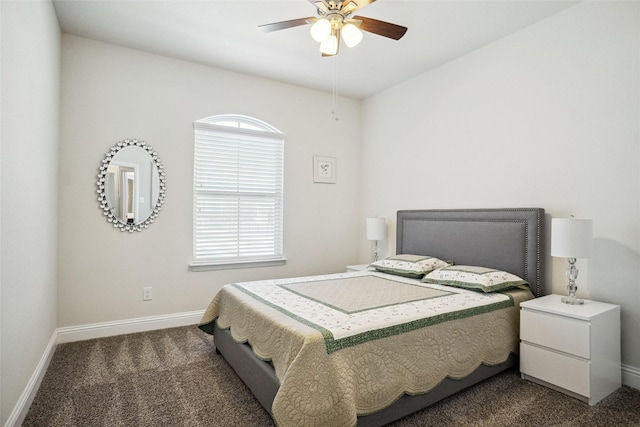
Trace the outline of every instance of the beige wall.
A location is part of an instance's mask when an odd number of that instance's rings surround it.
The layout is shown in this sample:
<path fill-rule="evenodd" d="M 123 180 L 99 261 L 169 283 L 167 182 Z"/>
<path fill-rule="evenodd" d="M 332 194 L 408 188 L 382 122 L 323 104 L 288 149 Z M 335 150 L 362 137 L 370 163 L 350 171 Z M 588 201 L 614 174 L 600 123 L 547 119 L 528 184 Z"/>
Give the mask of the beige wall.
<path fill-rule="evenodd" d="M 5 426 L 9 417 L 17 417 L 12 412 L 44 353 L 56 328 L 57 222 L 57 188 L 59 103 L 60 33 L 54 10 L 49 2 L 22 2 L 0 1 L 1 25 L 1 107 L 0 130 L 1 152 L 1 219 L 0 346 L 0 424 Z"/>
<path fill-rule="evenodd" d="M 363 212 L 393 219 L 398 208 L 545 207 L 548 216 L 590 218 L 594 221 L 594 254 L 590 260 L 579 260 L 578 295 L 622 305 L 623 363 L 640 369 L 640 222 L 640 153 L 639 148 L 640 84 L 640 4 L 635 2 L 583 2 L 543 21 L 377 95 L 363 102 Z M 548 257 L 553 293 L 566 293 L 565 260 Z M 393 225 L 387 252 L 395 251 Z M 366 259 L 367 247 L 361 244 L 361 259 Z"/>
<path fill-rule="evenodd" d="M 59 327 L 203 310 L 220 287 L 226 283 L 256 279 L 344 271 L 346 265 L 357 261 L 360 218 L 359 200 L 360 184 L 360 107 L 357 101 L 342 99 L 338 102 L 340 121 L 333 120 L 331 95 L 119 47 L 65 34 L 62 39 L 60 184 L 59 257 Z M 285 146 L 285 251 L 288 265 L 279 267 L 203 272 L 190 272 L 187 268 L 192 256 L 193 121 L 210 116 L 225 113 L 246 114 L 269 123 L 287 134 Z M 136 234 L 120 233 L 107 224 L 97 203 L 95 182 L 99 164 L 110 146 L 126 138 L 138 138 L 153 146 L 163 161 L 167 176 L 167 196 L 162 212 L 149 229 Z M 337 158 L 338 184 L 314 184 L 312 178 L 312 158 L 315 154 Z M 153 301 L 142 302 L 142 286 L 153 286 Z"/>

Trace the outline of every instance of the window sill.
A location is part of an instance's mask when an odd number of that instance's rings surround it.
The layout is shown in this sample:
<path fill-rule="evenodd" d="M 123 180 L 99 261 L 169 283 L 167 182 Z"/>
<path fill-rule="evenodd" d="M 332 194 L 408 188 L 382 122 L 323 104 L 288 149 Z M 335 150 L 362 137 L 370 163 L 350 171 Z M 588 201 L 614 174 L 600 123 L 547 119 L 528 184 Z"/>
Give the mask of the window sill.
<path fill-rule="evenodd" d="M 208 271 L 238 269 L 250 268 L 271 267 L 276 266 L 285 265 L 287 260 L 286 258 L 260 261 L 244 261 L 220 263 L 193 263 L 189 264 L 189 271 L 197 272 Z"/>

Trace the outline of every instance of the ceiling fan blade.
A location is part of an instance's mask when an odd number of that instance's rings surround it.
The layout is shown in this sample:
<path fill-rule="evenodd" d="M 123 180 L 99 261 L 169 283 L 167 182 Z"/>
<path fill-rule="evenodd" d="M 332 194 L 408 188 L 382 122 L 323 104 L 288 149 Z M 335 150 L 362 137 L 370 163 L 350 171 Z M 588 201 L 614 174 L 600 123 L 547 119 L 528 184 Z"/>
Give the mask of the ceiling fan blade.
<path fill-rule="evenodd" d="M 270 32 L 290 28 L 298 26 L 305 25 L 309 23 L 309 21 L 314 21 L 318 18 L 312 17 L 308 17 L 306 18 L 300 18 L 292 20 L 285 21 L 267 24 L 259 25 L 258 28 L 265 32 Z"/>
<path fill-rule="evenodd" d="M 355 16 L 352 18 L 363 22 L 358 26 L 361 30 L 373 33 L 396 40 L 398 40 L 403 37 L 407 30 L 407 28 L 402 26 L 370 18 L 359 16 Z"/>

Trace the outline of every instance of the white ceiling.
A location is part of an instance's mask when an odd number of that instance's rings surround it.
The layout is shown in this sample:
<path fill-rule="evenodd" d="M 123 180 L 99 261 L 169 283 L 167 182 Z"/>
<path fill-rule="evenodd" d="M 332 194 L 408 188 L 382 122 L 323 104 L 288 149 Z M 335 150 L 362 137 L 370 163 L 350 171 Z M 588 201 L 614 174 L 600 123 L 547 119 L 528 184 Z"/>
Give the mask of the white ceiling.
<path fill-rule="evenodd" d="M 466 0 L 379 0 L 360 10 L 356 14 L 405 26 L 410 29 L 399 42 L 367 32 L 361 43 L 353 49 L 342 47 L 337 59 L 320 57 L 317 43 L 309 36 L 309 25 L 268 33 L 259 30 L 257 25 L 299 18 L 316 16 L 315 7 L 306 0 L 77 0 L 52 0 L 62 29 L 67 33 L 189 61 L 330 92 L 333 86 L 334 67 L 337 71 L 337 90 L 340 95 L 362 99 L 474 50 L 550 16 L 577 2 L 564 0 Z"/>

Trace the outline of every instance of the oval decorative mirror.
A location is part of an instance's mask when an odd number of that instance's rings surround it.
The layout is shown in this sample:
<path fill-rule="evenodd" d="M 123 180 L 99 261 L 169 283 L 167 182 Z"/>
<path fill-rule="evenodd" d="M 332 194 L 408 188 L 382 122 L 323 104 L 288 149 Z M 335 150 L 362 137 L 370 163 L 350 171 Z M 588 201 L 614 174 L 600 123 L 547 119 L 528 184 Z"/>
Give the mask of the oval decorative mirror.
<path fill-rule="evenodd" d="M 154 222 L 164 202 L 165 194 L 165 173 L 161 160 L 151 146 L 142 141 L 135 139 L 126 139 L 111 147 L 105 156 L 99 169 L 97 184 L 98 201 L 108 222 L 121 231 L 135 232 L 145 229 Z"/>

